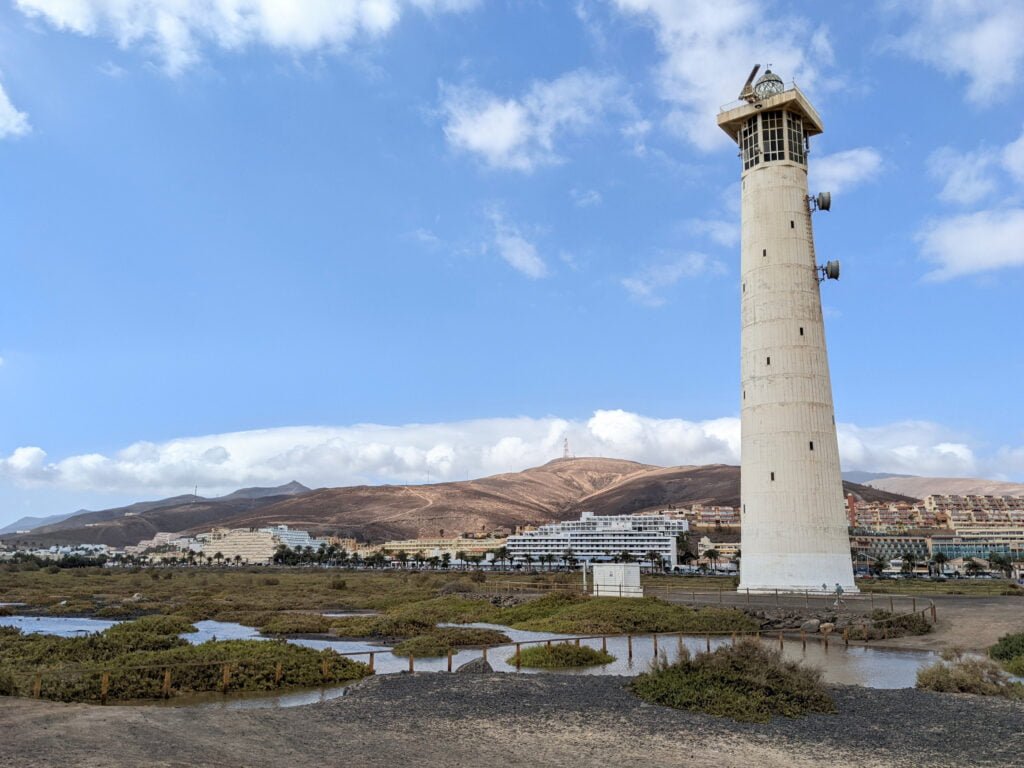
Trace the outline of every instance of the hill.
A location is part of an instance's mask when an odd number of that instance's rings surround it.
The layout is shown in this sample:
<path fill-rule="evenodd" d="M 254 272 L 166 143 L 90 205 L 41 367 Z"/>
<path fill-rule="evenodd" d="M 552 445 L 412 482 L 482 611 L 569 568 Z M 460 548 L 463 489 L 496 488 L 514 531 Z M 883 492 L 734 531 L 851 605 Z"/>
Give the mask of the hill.
<path fill-rule="evenodd" d="M 484 531 L 570 519 L 587 509 L 601 515 L 618 514 L 701 504 L 739 506 L 740 467 L 726 465 L 658 467 L 630 461 L 600 458 L 557 459 L 540 467 L 468 481 L 408 486 L 393 485 L 328 488 L 311 491 L 295 483 L 274 489 L 246 489 L 214 500 L 188 496 L 77 515 L 54 525 L 48 525 L 16 538 L 44 544 L 84 542 L 124 546 L 152 536 L 156 531 L 201 532 L 214 526 L 261 527 L 281 523 L 315 532 L 372 541 L 388 539 Z M 844 489 L 863 500 L 907 500 L 902 496 L 844 481 Z M 261 490 L 264 495 L 251 495 L 253 490 Z"/>
<path fill-rule="evenodd" d="M 219 524 L 221 520 L 251 511 L 261 506 L 281 501 L 291 495 L 310 492 L 307 487 L 294 482 L 275 488 L 251 488 L 241 489 L 223 497 L 208 498 L 192 495 L 183 495 L 155 501 L 139 502 L 128 506 L 96 511 L 82 511 L 58 520 L 31 529 L 29 534 L 4 533 L 0 538 L 6 542 L 29 541 L 34 546 L 50 546 L 55 544 L 100 543 L 120 547 L 150 538 L 159 531 L 175 532 L 193 528 L 206 529 Z"/>
<path fill-rule="evenodd" d="M 881 490 L 923 498 L 929 495 L 979 495 L 1024 496 L 1024 484 L 975 478 L 951 478 L 891 476 L 885 478 L 869 480 L 868 485 Z"/>

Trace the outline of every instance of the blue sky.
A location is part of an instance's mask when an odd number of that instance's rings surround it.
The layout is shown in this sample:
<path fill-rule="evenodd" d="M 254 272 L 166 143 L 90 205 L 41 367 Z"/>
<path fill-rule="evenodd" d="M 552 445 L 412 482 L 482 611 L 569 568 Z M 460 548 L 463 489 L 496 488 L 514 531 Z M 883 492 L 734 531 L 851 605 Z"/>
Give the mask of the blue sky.
<path fill-rule="evenodd" d="M 1024 480 L 1020 296 L 1024 287 L 1024 5 L 1014 2 L 817 3 L 639 0 L 559 2 L 444 0 L 226 0 L 6 0 L 0 7 L 0 521 L 169 494 L 298 480 L 313 485 L 457 479 L 523 468 L 557 457 L 567 435 L 575 452 L 674 464 L 738 460 L 738 159 L 713 122 L 718 106 L 734 100 L 752 64 L 768 64 L 809 93 L 827 127 L 811 146 L 812 190 L 831 189 L 834 209 L 815 217 L 818 257 L 843 261 L 843 280 L 822 286 L 844 468 Z"/>

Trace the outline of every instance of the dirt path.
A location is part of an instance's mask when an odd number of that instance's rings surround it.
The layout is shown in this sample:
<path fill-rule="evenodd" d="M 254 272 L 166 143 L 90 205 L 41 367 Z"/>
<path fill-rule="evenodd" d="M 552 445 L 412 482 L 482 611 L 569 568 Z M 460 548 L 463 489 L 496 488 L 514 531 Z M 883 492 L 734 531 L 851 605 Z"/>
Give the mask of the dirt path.
<path fill-rule="evenodd" d="M 77 768 L 196 765 L 280 768 L 287 765 L 362 766 L 486 766 L 490 768 L 548 766 L 642 765 L 646 768 L 855 765 L 861 768 L 907 764 L 918 766 L 1018 766 L 1024 743 L 1019 727 L 1024 705 L 969 697 L 941 695 L 912 690 L 884 691 L 845 687 L 833 689 L 840 714 L 749 725 L 643 704 L 625 689 L 628 679 L 608 677 L 416 674 L 371 678 L 340 700 L 293 709 L 234 711 L 217 708 L 110 707 L 63 705 L 19 699 L 0 699 L 0 764 L 24 767 L 73 765 Z"/>

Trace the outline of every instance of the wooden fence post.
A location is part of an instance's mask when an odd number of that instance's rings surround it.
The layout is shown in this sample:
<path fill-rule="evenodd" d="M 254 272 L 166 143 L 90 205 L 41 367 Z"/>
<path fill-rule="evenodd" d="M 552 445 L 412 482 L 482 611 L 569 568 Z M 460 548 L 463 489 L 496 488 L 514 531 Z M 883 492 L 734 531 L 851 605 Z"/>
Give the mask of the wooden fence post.
<path fill-rule="evenodd" d="M 169 667 L 164 670 L 162 690 L 162 697 L 166 699 L 170 698 L 171 680 L 171 671 Z"/>
<path fill-rule="evenodd" d="M 847 647 L 849 646 L 849 627 L 845 627 L 843 632 L 843 636 L 844 642 Z"/>
<path fill-rule="evenodd" d="M 224 664 L 222 672 L 222 691 L 225 695 L 228 691 L 230 680 L 230 664 Z"/>
<path fill-rule="evenodd" d="M 628 660 L 632 661 L 633 655 L 633 648 L 632 635 L 628 633 L 627 638 L 627 646 Z"/>
<path fill-rule="evenodd" d="M 521 644 L 516 642 L 516 649 L 514 658 L 515 660 L 515 666 L 517 670 L 521 669 Z"/>
<path fill-rule="evenodd" d="M 894 613 L 894 606 L 893 597 L 891 596 L 889 597 L 890 613 Z"/>
<path fill-rule="evenodd" d="M 282 662 L 277 662 L 275 669 L 274 681 L 275 687 L 280 685 L 281 681 L 283 677 L 283 666 Z M 371 667 L 372 670 L 372 664 Z"/>
<path fill-rule="evenodd" d="M 453 649 L 449 648 L 447 652 L 447 671 L 452 673 L 453 661 Z M 518 643 L 517 646 L 517 659 L 518 661 L 518 649 Z"/>
<path fill-rule="evenodd" d="M 369 663 L 368 665 L 370 673 L 374 673 L 375 669 L 375 652 L 369 652 Z"/>
<path fill-rule="evenodd" d="M 779 647 L 781 651 L 784 647 L 783 632 L 780 630 L 778 634 L 779 646 Z"/>
<path fill-rule="evenodd" d="M 410 673 L 414 672 L 414 656 L 411 652 L 408 658 L 408 670 Z"/>
<path fill-rule="evenodd" d="M 916 597 L 912 597 L 912 612 L 915 613 L 917 612 L 916 607 Z"/>
<path fill-rule="evenodd" d="M 802 645 L 802 650 L 806 651 L 806 634 L 804 630 L 801 630 L 800 634 Z"/>
<path fill-rule="evenodd" d="M 655 659 L 658 654 L 658 636 L 656 633 L 652 635 L 653 639 L 653 652 Z"/>
<path fill-rule="evenodd" d="M 41 698 L 42 677 L 41 673 L 37 673 L 34 680 L 33 689 L 33 698 Z"/>
<path fill-rule="evenodd" d="M 110 675 L 109 671 L 104 671 L 101 676 L 100 699 L 101 704 L 106 704 L 107 702 L 109 690 Z"/>
<path fill-rule="evenodd" d="M 932 603 L 931 608 L 932 624 L 936 623 L 937 619 L 936 607 L 933 601 Z"/>
<path fill-rule="evenodd" d="M 607 652 L 607 639 L 604 635 L 601 639 L 602 641 L 602 652 Z"/>
<path fill-rule="evenodd" d="M 487 662 L 488 653 L 488 649 L 485 645 L 482 650 L 482 657 L 484 662 Z"/>

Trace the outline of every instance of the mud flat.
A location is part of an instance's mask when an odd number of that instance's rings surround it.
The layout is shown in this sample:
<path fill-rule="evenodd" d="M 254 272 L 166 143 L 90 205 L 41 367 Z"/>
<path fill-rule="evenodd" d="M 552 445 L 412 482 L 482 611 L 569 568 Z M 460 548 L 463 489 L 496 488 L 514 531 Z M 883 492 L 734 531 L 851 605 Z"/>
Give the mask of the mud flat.
<path fill-rule="evenodd" d="M 0 764 L 24 766 L 131 767 L 142 765 L 170 768 L 197 765 L 278 768 L 293 764 L 388 766 L 581 766 L 634 764 L 648 766 L 815 766 L 826 765 L 1005 766 L 1022 765 L 1024 704 L 967 696 L 943 695 L 910 689 L 880 690 L 843 686 L 832 688 L 840 712 L 756 726 L 643 704 L 626 689 L 629 677 L 462 675 L 420 673 L 366 679 L 340 699 L 308 706 L 276 710 L 220 710 L 207 707 L 107 707 L 58 704 L 21 699 L 0 699 L 4 739 L 0 741 Z"/>

